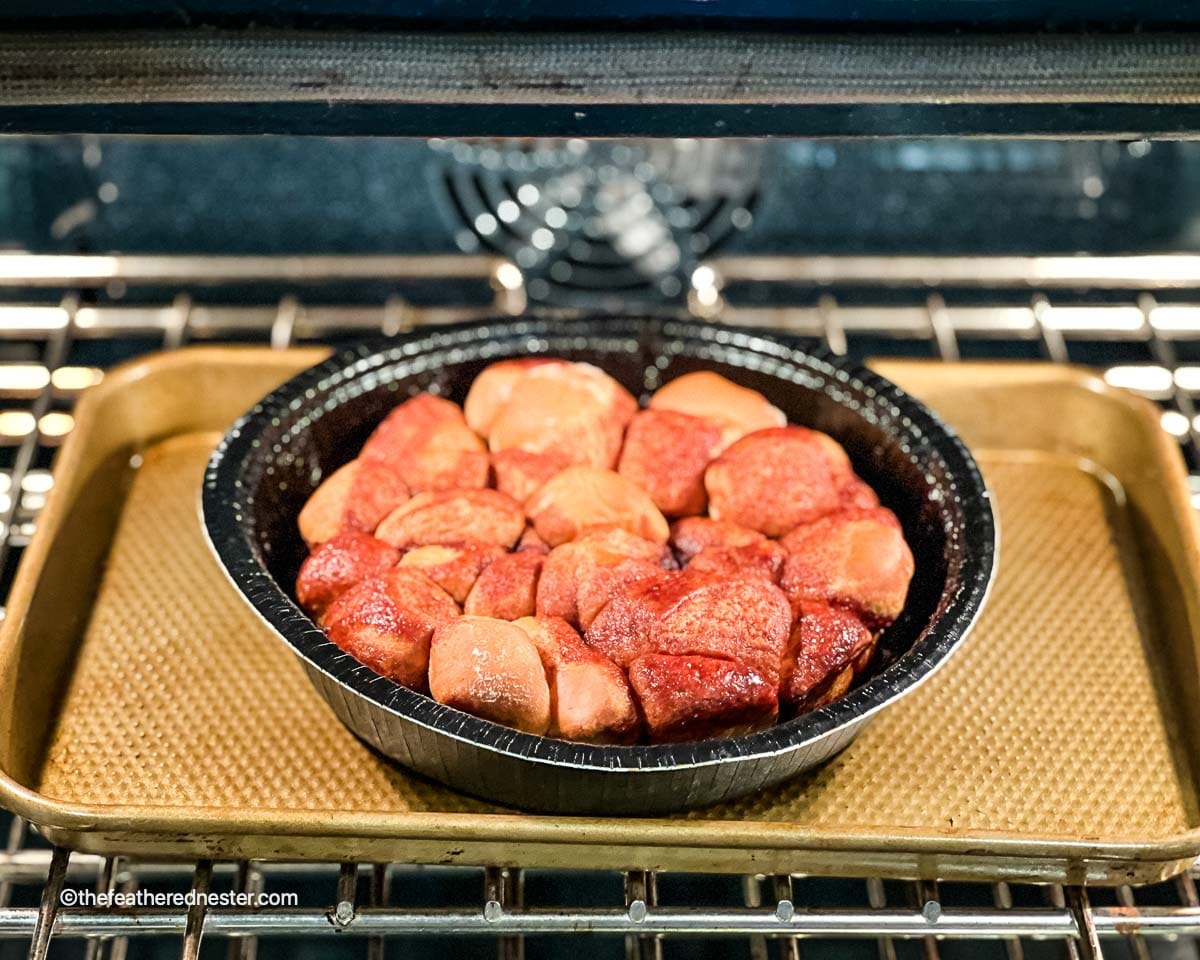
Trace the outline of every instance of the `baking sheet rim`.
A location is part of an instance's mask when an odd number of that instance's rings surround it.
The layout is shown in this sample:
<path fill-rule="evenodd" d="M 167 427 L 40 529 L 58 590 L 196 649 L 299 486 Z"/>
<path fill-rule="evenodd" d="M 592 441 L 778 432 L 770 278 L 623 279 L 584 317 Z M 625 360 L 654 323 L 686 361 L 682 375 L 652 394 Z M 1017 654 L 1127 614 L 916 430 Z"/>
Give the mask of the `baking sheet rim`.
<path fill-rule="evenodd" d="M 917 854 L 1025 856 L 1049 859 L 1097 858 L 1155 863 L 1195 857 L 1200 849 L 1200 827 L 1164 838 L 1129 837 L 1068 840 L 1041 834 L 1006 835 L 1004 831 L 978 830 L 969 838 L 925 830 L 900 835 L 892 828 L 864 826 L 834 831 L 797 827 L 793 824 L 723 820 L 611 819 L 568 817 L 549 818 L 517 813 L 335 813 L 287 808 L 261 810 L 250 816 L 227 816 L 225 808 L 104 805 L 87 806 L 53 799 L 23 786 L 0 772 L 0 798 L 9 809 L 46 829 L 69 831 L 149 833 L 175 836 L 223 834 L 233 836 L 264 834 L 293 837 L 487 841 L 535 844 L 696 847 L 697 834 L 702 834 L 703 846 L 733 849 L 831 849 L 847 851 L 897 850 Z"/>

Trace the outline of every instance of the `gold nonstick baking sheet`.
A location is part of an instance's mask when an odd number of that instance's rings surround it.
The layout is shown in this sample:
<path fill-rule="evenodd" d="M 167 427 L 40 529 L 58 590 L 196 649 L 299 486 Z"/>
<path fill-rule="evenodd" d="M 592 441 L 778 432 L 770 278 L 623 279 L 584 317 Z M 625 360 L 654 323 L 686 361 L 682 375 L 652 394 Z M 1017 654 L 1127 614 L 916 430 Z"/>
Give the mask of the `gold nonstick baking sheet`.
<path fill-rule="evenodd" d="M 1000 536 L 998 579 L 977 628 L 934 678 L 881 713 L 843 754 L 824 767 L 752 799 L 672 818 L 647 820 L 552 817 L 503 810 L 416 777 L 372 752 L 338 724 L 289 651 L 236 596 L 204 544 L 197 502 L 202 469 L 222 429 L 269 388 L 323 356 L 316 350 L 199 347 L 127 365 L 86 396 L 56 468 L 56 485 L 19 572 L 0 634 L 0 802 L 35 822 L 56 843 L 91 852 L 221 858 L 306 858 L 570 867 L 852 874 L 1102 883 L 1150 882 L 1180 869 L 1200 851 L 1196 772 L 1200 677 L 1197 665 L 1197 550 L 1182 463 L 1149 404 L 1108 388 L 1087 371 L 1040 364 L 879 363 L 876 368 L 934 406 L 973 447 L 997 501 Z"/>

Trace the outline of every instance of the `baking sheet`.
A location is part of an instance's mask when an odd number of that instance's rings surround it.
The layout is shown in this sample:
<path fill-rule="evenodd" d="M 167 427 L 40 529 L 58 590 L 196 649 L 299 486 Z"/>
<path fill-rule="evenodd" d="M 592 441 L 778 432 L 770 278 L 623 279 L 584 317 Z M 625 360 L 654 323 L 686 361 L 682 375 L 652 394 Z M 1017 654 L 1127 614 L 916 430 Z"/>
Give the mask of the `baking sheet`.
<path fill-rule="evenodd" d="M 973 447 L 996 498 L 1001 544 L 997 582 L 979 625 L 948 664 L 918 690 L 881 713 L 845 752 L 824 767 L 754 798 L 673 818 L 645 820 L 548 817 L 502 810 L 419 778 L 379 757 L 338 724 L 291 654 L 237 597 L 204 544 L 197 505 L 200 473 L 224 426 L 270 386 L 318 358 L 316 351 L 201 348 L 148 361 L 114 375 L 79 409 L 77 430 L 58 464 L 58 486 L 20 573 L 0 639 L 0 727 L 5 803 L 42 825 L 54 841 L 89 851 L 224 858 L 298 858 L 848 874 L 1105 883 L 1149 882 L 1181 869 L 1200 849 L 1194 740 L 1197 699 L 1195 537 L 1181 465 L 1149 406 L 1103 386 L 1088 372 L 1034 364 L 945 365 L 897 360 L 876 366 L 944 415 Z"/>

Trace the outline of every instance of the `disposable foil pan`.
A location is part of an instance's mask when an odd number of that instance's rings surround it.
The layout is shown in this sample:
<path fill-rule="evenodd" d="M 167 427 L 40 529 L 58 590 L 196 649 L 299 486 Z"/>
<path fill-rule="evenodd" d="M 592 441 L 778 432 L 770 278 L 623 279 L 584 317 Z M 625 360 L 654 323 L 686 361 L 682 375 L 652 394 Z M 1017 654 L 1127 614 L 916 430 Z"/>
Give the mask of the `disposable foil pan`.
<path fill-rule="evenodd" d="M 347 727 L 381 752 L 423 775 L 482 798 L 522 808 L 573 814 L 641 814 L 666 812 L 745 797 L 821 763 L 845 748 L 871 716 L 916 687 L 942 664 L 966 634 L 981 608 L 991 577 L 996 546 L 991 503 L 975 462 L 953 431 L 919 402 L 882 377 L 814 346 L 702 322 L 598 316 L 582 319 L 506 320 L 446 328 L 349 348 L 285 383 L 238 420 L 214 453 L 204 480 L 203 505 L 207 533 L 229 576 L 255 610 L 299 654 L 314 684 Z M 321 479 L 355 456 L 365 437 L 400 399 L 429 390 L 461 403 L 477 373 L 495 359 L 543 354 L 590 362 L 611 374 L 636 396 L 686 372 L 709 369 L 762 392 L 794 422 L 821 429 L 842 442 L 859 472 L 901 519 L 917 568 L 903 615 L 879 639 L 880 668 L 830 705 L 744 737 L 661 745 L 591 745 L 526 734 L 445 706 L 382 677 L 335 646 L 298 607 L 290 591 L 306 550 L 295 525 L 300 508 Z"/>

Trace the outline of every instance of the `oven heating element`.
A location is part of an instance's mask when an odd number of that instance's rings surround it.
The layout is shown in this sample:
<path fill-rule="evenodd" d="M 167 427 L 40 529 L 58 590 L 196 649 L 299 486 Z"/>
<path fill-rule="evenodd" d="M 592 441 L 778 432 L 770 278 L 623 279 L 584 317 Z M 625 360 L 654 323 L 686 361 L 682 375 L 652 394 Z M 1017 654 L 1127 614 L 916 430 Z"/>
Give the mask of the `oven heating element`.
<path fill-rule="evenodd" d="M 1200 957 L 1200 902 L 1193 873 L 1134 891 L 991 884 L 984 906 L 962 906 L 970 884 L 900 883 L 867 876 L 844 882 L 794 876 L 744 876 L 738 898 L 706 907 L 659 896 L 659 877 L 640 872 L 614 876 L 613 900 L 551 908 L 526 899 L 521 869 L 364 864 L 166 863 L 77 855 L 47 847 L 22 820 L 13 818 L 0 857 L 0 953 L 18 941 L 36 958 L 62 942 L 87 939 L 87 957 L 123 957 L 134 939 L 170 939 L 184 958 L 198 957 L 201 937 L 230 941 L 231 956 L 254 957 L 260 942 L 351 937 L 371 959 L 383 957 L 393 936 L 467 935 L 494 940 L 503 958 L 523 957 L 526 937 L 596 933 L 623 938 L 627 957 L 658 958 L 685 938 L 738 939 L 753 958 L 801 956 L 807 938 L 865 941 L 887 960 L 918 946 L 923 955 Z M 0 336 L 28 358 L 0 365 L 0 566 L 6 585 L 51 485 L 48 458 L 72 426 L 70 406 L 80 391 L 104 378 L 94 347 L 132 343 L 138 349 L 173 349 L 192 342 L 251 341 L 278 348 L 499 314 L 518 315 L 528 306 L 525 273 L 507 261 L 479 255 L 415 257 L 125 257 L 0 255 Z M 920 354 L 952 360 L 1025 350 L 1055 362 L 1095 362 L 1097 343 L 1129 359 L 1103 375 L 1161 404 L 1163 427 L 1177 438 L 1190 468 L 1194 502 L 1200 507 L 1200 283 L 1200 256 L 1104 258 L 734 257 L 704 261 L 691 271 L 686 303 L 695 316 L 822 338 L 835 352 Z M 328 905 L 256 912 L 237 908 L 170 910 L 59 907 L 63 886 L 129 891 L 169 879 L 207 889 L 269 890 L 282 880 L 327 883 Z M 480 898 L 428 908 L 407 903 L 396 891 L 425 870 L 475 876 Z M 418 306 L 405 297 L 406 285 L 431 277 L 490 286 L 489 304 Z M 395 293 L 373 306 L 305 299 L 317 285 L 370 279 L 386 283 Z M 264 284 L 289 291 L 275 302 L 230 302 L 220 291 L 238 284 Z M 960 939 L 974 940 L 980 953 L 955 952 Z M 553 881 L 565 890 L 576 880 L 563 871 Z"/>

